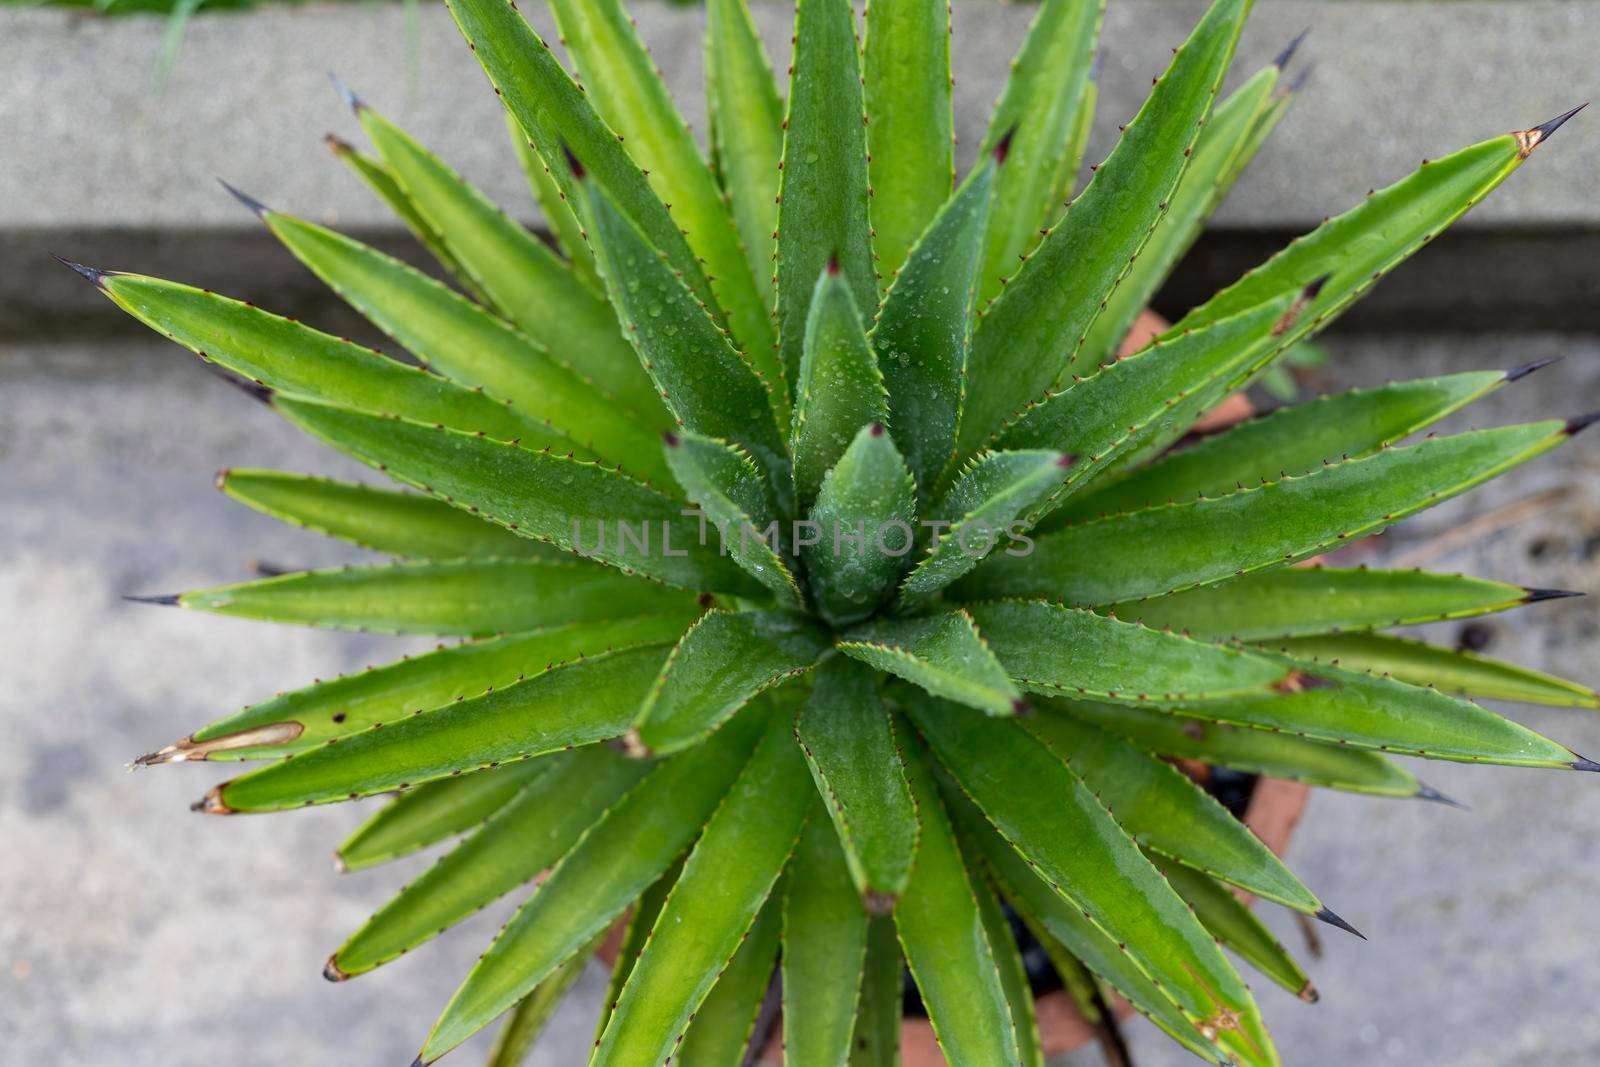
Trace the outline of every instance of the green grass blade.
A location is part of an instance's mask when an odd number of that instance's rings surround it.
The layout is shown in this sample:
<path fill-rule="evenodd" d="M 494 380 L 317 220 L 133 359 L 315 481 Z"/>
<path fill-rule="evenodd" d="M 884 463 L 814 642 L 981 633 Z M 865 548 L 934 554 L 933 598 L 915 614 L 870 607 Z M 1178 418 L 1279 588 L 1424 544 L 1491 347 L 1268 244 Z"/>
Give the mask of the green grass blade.
<path fill-rule="evenodd" d="M 1316 1002 L 1318 995 L 1306 973 L 1255 914 L 1229 889 L 1206 875 L 1157 857 L 1154 861 L 1177 893 L 1193 907 L 1202 924 L 1228 948 L 1276 983 L 1303 1000 Z"/>
<path fill-rule="evenodd" d="M 891 278 L 900 269 L 908 251 L 950 195 L 954 179 L 950 4 L 944 0 L 877 0 L 867 5 L 862 63 L 872 194 L 873 248 L 881 271 Z"/>
<path fill-rule="evenodd" d="M 393 860 L 479 826 L 508 803 L 528 783 L 547 772 L 550 761 L 542 760 L 521 763 L 459 777 L 435 781 L 400 794 L 347 837 L 334 853 L 335 862 L 341 873 L 361 870 Z"/>
<path fill-rule="evenodd" d="M 516 796 L 471 836 L 408 884 L 336 951 L 329 966 L 338 976 L 354 976 L 375 969 L 448 929 L 502 896 L 526 884 L 568 852 L 594 821 L 643 778 L 649 768 L 598 745 L 549 757 L 557 765 L 524 786 Z"/>
<path fill-rule="evenodd" d="M 655 194 L 665 203 L 693 253 L 703 263 L 716 303 L 726 314 L 728 328 L 770 381 L 776 370 L 769 302 L 764 298 L 749 267 L 729 206 L 620 0 L 547 0 L 582 82 L 585 98 L 625 146 L 629 157 L 644 171 Z M 587 159 L 578 144 L 572 145 L 580 159 Z"/>
<path fill-rule="evenodd" d="M 1007 543 L 1020 549 L 1016 536 L 1024 531 L 1036 509 L 1063 486 L 1075 461 L 1073 456 L 1057 451 L 1021 450 L 981 453 L 968 462 L 949 491 L 934 505 L 932 520 L 940 524 L 923 554 L 901 585 L 899 595 L 901 605 L 913 609 L 979 565 L 984 558 Z"/>
<path fill-rule="evenodd" d="M 1402 519 L 1449 499 L 1563 443 L 1571 435 L 1563 422 L 1551 421 L 1446 436 L 1323 467 L 1307 475 L 1290 477 L 1220 497 L 1163 506 L 1082 523 L 1039 537 L 1031 556 L 992 556 L 955 590 L 987 596 L 1046 596 L 1076 603 L 1107 605 L 1215 584 L 1243 574 L 1298 561 L 1380 531 Z"/>
<path fill-rule="evenodd" d="M 980 151 L 991 149 L 1014 129 L 1011 151 L 1015 163 L 1001 177 L 981 285 L 982 301 L 986 304 L 1000 291 L 1003 278 L 1009 278 L 1040 240 L 1041 230 L 1059 217 L 1065 186 L 1078 167 L 1094 102 L 1089 90 L 1105 0 L 1044 0 L 1034 18 L 991 119 Z"/>
<path fill-rule="evenodd" d="M 674 642 L 693 621 L 696 611 L 686 603 L 679 610 L 632 617 L 603 618 L 447 647 L 292 691 L 248 707 L 140 760 L 144 764 L 206 760 L 220 761 L 273 759 L 299 753 L 327 741 L 389 724 L 420 710 L 434 709 L 511 685 L 552 666 L 603 651 Z M 524 585 L 520 594 L 532 600 L 537 587 Z M 604 601 L 626 611 L 613 602 L 617 592 L 606 594 Z M 425 588 L 417 591 L 418 600 L 432 595 Z M 493 583 L 494 588 L 505 588 L 505 580 Z"/>
<path fill-rule="evenodd" d="M 676 862 L 639 897 L 629 914 L 615 964 L 612 966 L 605 999 L 597 1019 L 594 1038 L 597 1043 L 607 1024 L 632 968 L 643 949 L 656 922 L 666 898 L 681 871 L 682 860 Z"/>
<path fill-rule="evenodd" d="M 847 1067 L 899 1067 L 902 1006 L 902 959 L 893 918 L 875 917 L 869 921 L 866 956 L 861 981 L 861 990 Z"/>
<path fill-rule="evenodd" d="M 779 352 L 788 382 L 797 382 L 814 283 L 831 260 L 837 260 L 861 312 L 871 318 L 878 308 L 877 272 L 871 245 L 869 214 L 870 189 L 864 105 L 854 11 L 848 0 L 802 0 L 796 5 L 794 56 L 785 128 L 778 212 L 776 281 Z"/>
<path fill-rule="evenodd" d="M 798 379 L 790 445 L 798 505 L 803 511 L 812 505 L 826 473 L 834 467 L 863 426 L 885 423 L 889 417 L 885 383 L 850 289 L 836 263 L 831 263 L 817 280 L 808 315 Z"/>
<path fill-rule="evenodd" d="M 1149 238 L 1189 160 L 1189 151 L 1202 127 L 1231 58 L 1251 0 L 1217 0 L 1182 47 L 1111 154 L 1059 224 L 1053 227 L 980 321 L 972 345 L 973 387 L 961 435 L 961 454 L 970 454 L 997 426 L 1071 372 L 1080 371 L 1082 344 L 1108 297 Z"/>
<path fill-rule="evenodd" d="M 410 559 L 508 558 L 527 557 L 552 560 L 562 554 L 554 547 L 526 539 L 443 503 L 421 495 L 302 474 L 256 469 L 224 469 L 217 474 L 216 488 L 249 507 L 277 519 L 378 552 Z"/>
<path fill-rule="evenodd" d="M 463 388 L 443 378 L 241 302 L 188 286 L 133 274 L 109 274 L 99 280 L 104 293 L 133 317 L 213 363 L 268 389 L 371 412 L 390 414 L 487 434 L 502 440 L 520 437 L 537 446 L 567 447 L 565 439 L 549 432 L 538 419 L 485 394 Z"/>
<path fill-rule="evenodd" d="M 696 839 L 747 763 L 767 719 L 761 714 L 749 714 L 737 717 L 703 745 L 658 765 L 646 779 L 606 813 L 565 857 L 501 931 L 454 996 L 428 1038 L 419 1058 L 430 1064 L 498 1017 L 606 928 L 645 892 Z"/>
<path fill-rule="evenodd" d="M 1022 1059 L 1005 987 L 974 888 L 974 873 L 968 870 L 924 754 L 917 746 L 907 745 L 906 754 L 908 778 L 923 827 L 909 886 L 893 914 L 899 939 L 945 1059 L 956 1064 L 1017 1064 Z"/>
<path fill-rule="evenodd" d="M 978 805 L 984 816 L 1062 898 L 1125 948 L 1138 967 L 1196 1020 L 1243 1063 L 1273 1062 L 1270 1042 L 1250 994 L 1212 939 L 1073 770 L 1020 724 L 962 711 L 948 703 L 916 702 L 909 709 L 918 728 L 962 791 Z M 1239 1030 L 1223 1026 L 1231 1013 Z"/>
<path fill-rule="evenodd" d="M 653 488 L 606 467 L 469 434 L 280 397 L 274 403 L 292 422 L 334 447 L 400 481 L 520 534 L 657 581 L 689 588 L 755 595 L 762 587 L 708 545 L 699 544 L 696 524 L 682 513 L 682 504 Z"/>
<path fill-rule="evenodd" d="M 870 913 L 886 914 L 906 887 L 917 846 L 919 822 L 907 784 L 900 749 L 888 712 L 879 699 L 874 672 L 851 660 L 837 656 L 820 666 L 808 702 L 795 718 L 795 731 L 842 848 L 848 874 Z"/>
<path fill-rule="evenodd" d="M 1326 788 L 1386 797 L 1417 797 L 1425 792 L 1411 772 L 1376 752 L 1323 743 L 1288 734 L 1231 726 L 1147 709 L 1075 701 L 1055 703 L 1072 716 L 1115 733 L 1155 754 L 1199 760 L 1218 766 L 1295 781 Z"/>
<path fill-rule="evenodd" d="M 666 463 L 687 495 L 702 511 L 700 544 L 708 544 L 704 521 L 708 518 L 718 531 L 718 550 L 773 594 L 780 606 L 800 607 L 802 594 L 786 560 L 770 482 L 747 452 L 736 445 L 690 433 L 667 436 L 665 449 Z"/>
<path fill-rule="evenodd" d="M 1324 905 L 1242 822 L 1180 771 L 1110 733 L 1060 714 L 1042 714 L 1027 721 L 1027 728 L 1070 766 L 1144 850 L 1165 856 L 1302 913 L 1315 916 Z"/>
<path fill-rule="evenodd" d="M 829 647 L 826 632 L 804 617 L 785 613 L 710 611 L 678 641 L 654 685 L 639 706 L 627 743 L 641 755 L 668 754 L 699 742 L 760 693 L 812 668 Z"/>
<path fill-rule="evenodd" d="M 809 518 L 816 543 L 799 547 L 807 569 L 812 597 L 821 616 L 837 625 L 865 619 L 892 592 L 914 546 L 917 526 L 915 481 L 881 423 L 862 428 L 837 464 L 826 475 Z"/>
<path fill-rule="evenodd" d="M 176 606 L 234 617 L 371 632 L 480 636 L 521 632 L 571 622 L 594 622 L 659 611 L 687 610 L 693 598 L 578 562 L 512 559 L 406 563 L 297 572 L 260 580 L 178 594 Z"/>
<path fill-rule="evenodd" d="M 967 388 L 967 374 L 981 256 L 993 208 L 997 173 L 1008 170 L 1004 163 L 1008 141 L 988 154 L 934 218 L 910 252 L 886 294 L 871 335 L 889 393 L 890 422 L 918 481 L 921 499 L 926 502 L 953 456 Z"/>
<path fill-rule="evenodd" d="M 662 1062 L 670 1057 L 682 1033 L 757 916 L 787 862 L 815 800 L 803 759 L 784 716 L 776 716 L 743 772 L 707 823 L 667 901 L 641 957 L 636 963 L 589 1063 L 641 1064 Z"/>
<path fill-rule="evenodd" d="M 604 288 L 580 222 L 554 177 L 512 112 L 507 109 L 505 117 L 509 136 L 534 198 L 540 209 L 545 222 L 558 247 L 566 257 L 568 268 L 596 294 L 603 294 Z M 635 373 L 630 376 L 648 390 L 648 383 L 641 374 Z"/>
<path fill-rule="evenodd" d="M 708 0 L 706 7 L 706 74 L 708 111 L 713 152 L 753 277 L 767 308 L 774 302 L 773 258 L 778 217 L 779 166 L 782 158 L 784 109 L 766 52 L 744 0 Z M 777 390 L 786 404 L 786 390 Z"/>
<path fill-rule="evenodd" d="M 539 1037 L 571 987 L 581 975 L 593 950 L 586 950 L 574 955 L 522 999 L 512 1011 L 496 1037 L 486 1067 L 522 1067 Z"/>
<path fill-rule="evenodd" d="M 694 1014 L 674 1057 L 678 1062 L 709 1067 L 742 1067 L 767 993 L 772 986 L 781 936 L 784 890 L 781 882 L 773 891 L 735 953 L 718 976 L 715 984 Z"/>
<path fill-rule="evenodd" d="M 364 128 L 414 202 L 501 314 L 554 358 L 578 369 L 626 404 L 654 418 L 660 409 L 618 328 L 617 317 L 604 300 L 542 242 L 405 133 L 371 109 L 362 106 L 359 113 Z"/>
<path fill-rule="evenodd" d="M 868 920 L 833 826 L 825 815 L 815 807 L 791 863 L 783 912 L 783 1042 L 786 1067 L 835 1067 L 845 1062 L 850 1052 L 868 946 Z"/>
<path fill-rule="evenodd" d="M 545 349 L 530 338 L 428 276 L 372 248 L 324 228 L 278 212 L 264 211 L 261 216 L 274 235 L 320 278 L 373 323 L 427 365 L 468 388 L 480 388 L 544 423 L 549 431 L 614 464 L 627 463 L 647 479 L 662 480 L 666 472 L 655 442 L 671 420 L 652 397 L 649 407 L 631 411 L 584 376 L 581 367 L 567 361 L 602 346 L 592 340 L 569 355 Z"/>
<path fill-rule="evenodd" d="M 501 690 L 441 709 L 410 716 L 382 729 L 331 740 L 290 760 L 272 764 L 216 786 L 207 796 L 203 810 L 214 813 L 269 811 L 342 801 L 410 787 L 458 773 L 495 768 L 501 764 L 619 737 L 626 729 L 641 698 L 655 677 L 669 649 L 660 645 L 595 656 L 548 671 Z"/>
<path fill-rule="evenodd" d="M 843 654 L 906 680 L 935 695 L 954 700 L 998 716 L 1010 716 L 1026 705 L 1020 693 L 967 612 L 959 610 L 943 614 L 912 618 L 876 620 L 844 632 L 837 647 Z"/>
<path fill-rule="evenodd" d="M 1336 663 L 1344 668 L 1387 676 L 1415 685 L 1431 686 L 1445 692 L 1463 696 L 1569 707 L 1600 707 L 1600 695 L 1594 689 L 1531 669 L 1464 650 L 1449 649 L 1399 637 L 1369 633 L 1347 633 L 1298 638 L 1271 642 L 1270 646 L 1298 659 Z"/>

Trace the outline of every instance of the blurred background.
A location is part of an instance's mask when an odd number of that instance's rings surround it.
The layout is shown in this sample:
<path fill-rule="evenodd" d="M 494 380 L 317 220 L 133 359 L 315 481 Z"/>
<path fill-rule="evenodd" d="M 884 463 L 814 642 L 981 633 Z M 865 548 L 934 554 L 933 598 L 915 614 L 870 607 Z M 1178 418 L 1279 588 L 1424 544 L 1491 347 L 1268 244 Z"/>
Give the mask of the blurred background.
<path fill-rule="evenodd" d="M 540 223 L 509 147 L 496 101 L 440 5 L 371 2 L 198 13 L 176 41 L 164 17 L 102 17 L 80 7 L 0 7 L 0 732 L 10 756 L 0 789 L 0 1042 L 12 1062 L 46 1065 L 404 1064 L 507 908 L 491 908 L 460 931 L 361 980 L 331 987 L 319 976 L 324 958 L 428 857 L 360 874 L 335 875 L 329 851 L 372 807 L 342 806 L 265 819 L 201 819 L 186 808 L 227 770 L 195 765 L 126 773 L 127 761 L 272 691 L 393 657 L 406 642 L 279 628 L 122 602 L 121 594 L 170 592 L 246 578 L 255 566 L 326 566 L 357 554 L 234 506 L 210 488 L 215 468 L 247 464 L 364 477 L 213 379 L 185 352 L 154 339 L 47 254 L 209 286 L 344 335 L 367 331 L 212 181 L 220 175 L 269 204 L 345 230 L 422 266 L 420 253 L 322 145 L 323 134 L 360 135 L 326 78 L 331 70 L 534 227 Z M 1600 782 L 1554 773 L 1430 764 L 1423 778 L 1473 809 L 1317 794 L 1288 855 L 1308 884 L 1372 940 L 1329 935 L 1310 969 L 1324 998 L 1313 1007 L 1257 985 L 1289 1063 L 1489 1067 L 1595 1063 L 1599 1032 Z M 1535 125 L 1599 93 L 1600 0 L 1260 0 L 1235 67 L 1242 78 L 1311 26 L 1297 69 L 1311 73 L 1297 104 L 1156 306 L 1178 313 L 1300 233 L 1430 158 L 1494 134 Z M 1326 363 L 1298 372 L 1305 393 L 1565 355 L 1566 360 L 1490 397 L 1448 428 L 1577 414 L 1600 407 L 1600 113 L 1577 117 L 1510 181 L 1325 335 Z M 1365 547 L 1362 561 L 1463 571 L 1533 586 L 1600 591 L 1600 439 L 1582 439 Z M 1109 0 L 1094 160 L 1100 160 L 1204 5 L 1197 0 Z M 1561 600 L 1428 634 L 1591 683 L 1600 682 L 1600 598 Z M 958 160 L 973 151 L 1032 8 L 959 0 L 954 9 Z M 630 5 L 687 118 L 702 131 L 699 8 L 644 0 Z M 567 1065 L 585 1058 L 603 975 L 587 973 L 533 1062 Z M 1514 716 L 1591 756 L 1600 753 L 1600 717 L 1589 711 L 1517 708 Z M 755 14 L 779 70 L 787 60 L 791 9 L 758 1 Z M 1129 1026 L 1139 1065 L 1192 1063 L 1141 1021 Z M 1301 933 L 1270 907 L 1265 918 L 1294 947 Z"/>

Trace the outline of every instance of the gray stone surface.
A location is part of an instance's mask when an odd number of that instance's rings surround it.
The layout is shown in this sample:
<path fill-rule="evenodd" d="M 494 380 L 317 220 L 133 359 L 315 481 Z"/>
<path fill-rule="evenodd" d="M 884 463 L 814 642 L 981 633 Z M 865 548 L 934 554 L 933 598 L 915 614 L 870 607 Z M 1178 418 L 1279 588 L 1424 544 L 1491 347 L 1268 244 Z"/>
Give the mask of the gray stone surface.
<path fill-rule="evenodd" d="M 247 512 L 209 488 L 216 466 L 251 464 L 349 474 L 353 469 L 214 380 L 178 350 L 154 342 L 109 347 L 0 343 L 0 714 L 10 767 L 0 783 L 0 1044 L 11 1063 L 60 1067 L 200 1067 L 218 1062 L 403 1065 L 505 911 L 494 908 L 438 943 L 347 985 L 329 987 L 318 974 L 326 954 L 426 860 L 338 877 L 327 853 L 371 805 L 232 819 L 202 818 L 185 810 L 225 768 L 181 765 L 128 774 L 125 761 L 266 693 L 394 655 L 408 643 L 284 628 L 124 603 L 119 594 L 163 592 L 246 577 L 251 559 L 303 566 L 355 558 L 354 553 Z M 1290 1063 L 1430 1067 L 1561 1067 L 1591 1062 L 1600 1033 L 1597 894 L 1600 890 L 1600 783 L 1595 776 L 1427 764 L 1425 778 L 1475 809 L 1318 794 L 1289 856 L 1306 881 L 1373 940 L 1363 943 L 1326 931 L 1327 956 L 1311 966 L 1324 1001 L 1311 1008 L 1256 983 Z M 1600 590 L 1600 437 L 1575 444 L 1389 535 L 1374 562 L 1424 551 L 1437 535 L 1545 489 L 1567 487 L 1566 500 L 1428 563 L 1541 586 Z M 1477 336 L 1423 340 L 1333 339 L 1335 384 L 1355 384 L 1567 354 L 1570 359 L 1498 394 L 1456 421 L 1484 425 L 1600 407 L 1600 342 L 1551 336 Z M 1594 683 L 1600 599 L 1557 601 L 1491 619 L 1494 653 Z M 539 1064 L 581 1063 L 602 982 L 591 972 L 560 1017 Z M 1517 717 L 1591 755 L 1600 754 L 1600 718 L 1590 711 L 1515 709 Z M 1188 1063 L 1140 1023 L 1131 1032 L 1141 1067 Z M 1299 937 L 1279 911 L 1266 915 L 1290 945 Z"/>

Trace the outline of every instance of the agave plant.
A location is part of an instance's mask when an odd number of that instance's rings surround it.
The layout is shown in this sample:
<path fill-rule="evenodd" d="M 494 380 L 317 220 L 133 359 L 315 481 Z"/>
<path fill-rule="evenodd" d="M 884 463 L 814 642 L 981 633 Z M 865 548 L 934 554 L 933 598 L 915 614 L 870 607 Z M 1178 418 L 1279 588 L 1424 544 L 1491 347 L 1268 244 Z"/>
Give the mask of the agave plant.
<path fill-rule="evenodd" d="M 1379 634 L 1388 627 L 1502 611 L 1556 594 L 1451 574 L 1299 566 L 1560 446 L 1591 420 L 1557 420 L 1399 442 L 1533 369 L 1461 373 L 1314 400 L 1174 449 L 1197 418 L 1261 376 L 1512 173 L 1568 116 L 1436 159 L 1301 238 L 1123 359 L 1117 342 L 1289 105 L 1281 57 L 1216 103 L 1251 2 L 1215 0 L 1085 188 L 1072 196 L 1094 101 L 1099 2 L 1046 0 L 1037 14 L 971 171 L 954 183 L 947 4 L 933 0 L 873 0 L 860 43 L 849 0 L 799 0 L 786 105 L 741 0 L 708 3 L 709 166 L 617 0 L 550 0 L 576 76 L 503 0 L 450 0 L 458 25 L 494 88 L 559 252 L 515 223 L 404 132 L 351 95 L 376 156 L 332 146 L 437 256 L 454 287 L 324 228 L 242 198 L 296 256 L 414 358 L 408 363 L 208 290 L 74 265 L 126 311 L 200 356 L 295 425 L 419 493 L 262 470 L 222 472 L 220 488 L 256 510 L 400 558 L 391 564 L 294 573 L 154 600 L 221 614 L 349 629 L 459 636 L 461 643 L 281 695 L 223 719 L 139 761 L 267 760 L 209 792 L 196 808 L 214 814 L 274 811 L 398 793 L 338 850 L 347 870 L 463 836 L 330 957 L 325 974 L 342 982 L 398 957 L 507 893 L 526 894 L 428 1034 L 417 1063 L 431 1063 L 509 1011 L 496 1062 L 515 1062 L 608 929 L 629 915 L 590 1062 L 739 1064 L 776 969 L 790 1065 L 896 1063 L 903 959 L 948 1060 L 960 1066 L 1043 1062 L 1031 995 L 1002 902 L 1033 930 L 1076 991 L 1116 990 L 1181 1045 L 1213 1063 L 1279 1063 L 1256 1003 L 1221 946 L 1310 1000 L 1307 976 L 1229 889 L 1343 925 L 1260 841 L 1174 764 L 1177 758 L 1385 797 L 1438 798 L 1389 755 L 1564 769 L 1598 766 L 1463 696 L 1596 707 L 1593 690 L 1485 658 Z"/>

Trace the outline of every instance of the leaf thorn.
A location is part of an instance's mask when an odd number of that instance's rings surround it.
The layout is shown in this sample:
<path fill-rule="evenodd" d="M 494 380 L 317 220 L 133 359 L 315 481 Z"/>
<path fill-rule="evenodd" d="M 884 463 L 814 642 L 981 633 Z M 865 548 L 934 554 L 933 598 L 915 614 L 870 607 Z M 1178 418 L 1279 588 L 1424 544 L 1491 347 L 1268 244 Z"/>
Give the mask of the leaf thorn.
<path fill-rule="evenodd" d="M 243 192 L 221 177 L 216 177 L 217 182 L 231 195 L 248 209 L 259 217 L 264 217 L 270 210 L 259 201 Z"/>
<path fill-rule="evenodd" d="M 1417 799 L 1438 803 L 1450 807 L 1465 811 L 1471 811 L 1470 806 L 1454 799 L 1423 783 L 1419 782 L 1419 788 L 1415 795 Z"/>
<path fill-rule="evenodd" d="M 130 602 L 172 606 L 177 606 L 181 603 L 179 595 L 174 594 L 170 595 L 123 595 L 121 599 Z"/>
<path fill-rule="evenodd" d="M 1508 383 L 1517 381 L 1539 370 L 1563 360 L 1563 355 L 1529 362 L 1505 371 L 1505 381 Z"/>
<path fill-rule="evenodd" d="M 1340 917 L 1330 909 L 1324 906 L 1313 917 L 1327 924 L 1347 932 L 1365 941 L 1367 938 L 1351 925 Z"/>
<path fill-rule="evenodd" d="M 338 93 L 353 113 L 359 115 L 366 105 L 349 86 L 340 79 L 337 74 L 330 70 L 328 75 Z"/>
<path fill-rule="evenodd" d="M 1286 67 L 1294 55 L 1311 31 L 1311 27 L 1308 26 L 1287 45 L 1274 60 L 1272 65 L 1276 67 L 1281 71 Z"/>
<path fill-rule="evenodd" d="M 103 279 L 113 272 L 104 271 L 73 261 L 52 253 L 52 257 L 62 264 L 80 275 L 97 286 L 104 288 Z"/>

